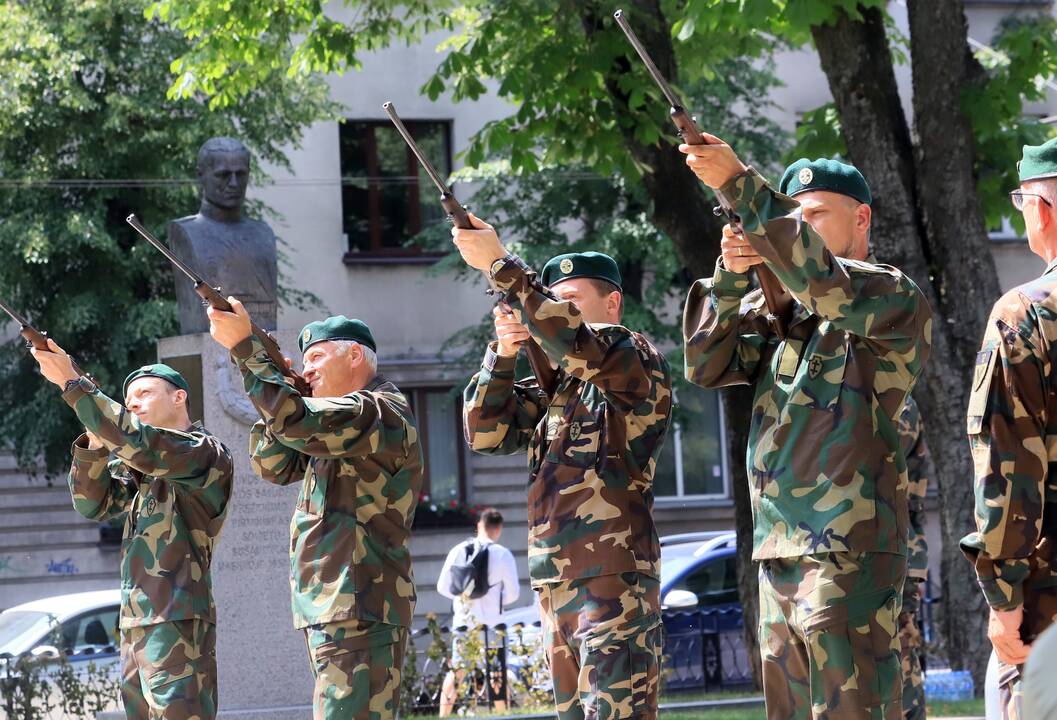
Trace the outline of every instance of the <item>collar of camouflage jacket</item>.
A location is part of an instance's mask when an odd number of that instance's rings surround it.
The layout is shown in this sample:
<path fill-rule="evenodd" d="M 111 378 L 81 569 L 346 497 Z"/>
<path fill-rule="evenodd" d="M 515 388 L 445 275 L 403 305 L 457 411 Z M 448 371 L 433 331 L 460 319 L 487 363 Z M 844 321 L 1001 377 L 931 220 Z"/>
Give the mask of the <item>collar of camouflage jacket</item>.
<path fill-rule="evenodd" d="M 377 373 L 374 377 L 363 389 L 362 391 L 374 391 L 380 388 L 382 385 L 389 384 L 389 382 L 381 373 Z"/>
<path fill-rule="evenodd" d="M 1054 271 L 1055 268 L 1057 268 L 1057 258 L 1053 259 L 1047 266 L 1043 274 L 1044 275 L 1048 274 Z"/>

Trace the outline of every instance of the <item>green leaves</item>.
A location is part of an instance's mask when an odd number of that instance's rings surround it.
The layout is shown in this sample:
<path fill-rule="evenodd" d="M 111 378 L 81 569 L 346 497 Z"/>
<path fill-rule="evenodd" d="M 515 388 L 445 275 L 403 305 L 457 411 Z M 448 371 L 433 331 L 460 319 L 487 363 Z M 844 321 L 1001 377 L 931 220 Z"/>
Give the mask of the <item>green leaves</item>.
<path fill-rule="evenodd" d="M 1041 16 L 1008 18 L 1000 24 L 989 47 L 977 48 L 976 57 L 987 72 L 987 80 L 968 89 L 963 96 L 962 106 L 972 124 L 975 141 L 975 159 L 978 195 L 989 227 L 997 228 L 1004 218 L 1009 218 L 1018 232 L 1023 232 L 1023 219 L 1009 204 L 1007 193 L 1019 185 L 1016 167 L 1025 144 L 1039 144 L 1055 134 L 1055 129 L 1040 123 L 1038 119 L 1025 113 L 1025 104 L 1044 101 L 1048 84 L 1057 74 L 1057 19 Z"/>
<path fill-rule="evenodd" d="M 167 94 L 171 61 L 191 48 L 180 32 L 146 19 L 146 3 L 140 0 L 96 0 L 90 3 L 56 3 L 42 0 L 8 3 L 0 15 L 0 234 L 0 295 L 63 345 L 115 395 L 127 369 L 154 357 L 154 339 L 177 331 L 170 269 L 158 254 L 142 247 L 123 219 L 134 210 L 155 233 L 165 236 L 164 222 L 196 211 L 198 202 L 194 180 L 196 150 L 211 135 L 234 135 L 244 139 L 259 159 L 284 165 L 284 147 L 297 141 L 303 127 L 334 110 L 320 81 L 285 78 L 285 69 L 259 71 L 259 83 L 232 108 L 215 112 L 193 86 L 211 76 L 186 61 L 176 61 L 182 86 Z M 62 408 L 55 389 L 43 382 L 19 339 L 0 345 L 0 433 L 27 465 L 43 455 L 52 471 L 68 462 L 69 443 L 77 431 L 74 415 Z"/>

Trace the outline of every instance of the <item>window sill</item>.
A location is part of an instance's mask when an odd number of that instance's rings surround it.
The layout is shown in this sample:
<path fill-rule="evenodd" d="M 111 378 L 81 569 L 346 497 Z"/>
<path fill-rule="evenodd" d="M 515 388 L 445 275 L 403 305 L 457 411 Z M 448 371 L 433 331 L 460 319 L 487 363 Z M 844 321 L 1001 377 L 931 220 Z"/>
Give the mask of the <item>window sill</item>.
<path fill-rule="evenodd" d="M 734 506 L 733 500 L 728 497 L 699 497 L 683 498 L 666 496 L 664 497 L 655 497 L 655 508 L 659 510 L 663 510 L 687 508 L 704 508 L 708 507 L 721 508 L 729 508 Z"/>
<path fill-rule="evenodd" d="M 341 259 L 346 266 L 410 265 L 421 266 L 432 265 L 447 255 L 443 253 L 396 254 L 390 255 L 362 252 L 346 252 Z"/>

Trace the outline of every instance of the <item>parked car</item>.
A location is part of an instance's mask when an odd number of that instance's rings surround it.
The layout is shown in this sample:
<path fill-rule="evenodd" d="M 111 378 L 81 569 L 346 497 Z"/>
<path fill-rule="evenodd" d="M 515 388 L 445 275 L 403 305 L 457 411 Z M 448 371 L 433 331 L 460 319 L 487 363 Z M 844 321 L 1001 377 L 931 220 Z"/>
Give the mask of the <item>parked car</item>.
<path fill-rule="evenodd" d="M 737 589 L 735 532 L 729 531 L 711 531 L 667 536 L 661 538 L 661 599 L 666 628 L 669 633 L 682 632 L 685 622 L 677 611 L 707 610 L 715 612 L 718 632 L 740 628 L 741 615 Z M 540 611 L 537 603 L 508 611 L 502 614 L 502 622 L 509 628 L 522 625 L 521 633 L 526 644 L 536 643 L 540 629 Z M 522 658 L 508 652 L 508 666 L 517 667 L 523 662 Z"/>
<path fill-rule="evenodd" d="M 27 653 L 41 659 L 59 659 L 62 654 L 77 669 L 84 668 L 91 661 L 99 668 L 105 668 L 110 676 L 116 679 L 120 677 L 120 661 L 118 623 L 122 592 L 118 589 L 53 596 L 12 607 L 0 613 L 0 675 L 5 674 L 4 664 Z"/>

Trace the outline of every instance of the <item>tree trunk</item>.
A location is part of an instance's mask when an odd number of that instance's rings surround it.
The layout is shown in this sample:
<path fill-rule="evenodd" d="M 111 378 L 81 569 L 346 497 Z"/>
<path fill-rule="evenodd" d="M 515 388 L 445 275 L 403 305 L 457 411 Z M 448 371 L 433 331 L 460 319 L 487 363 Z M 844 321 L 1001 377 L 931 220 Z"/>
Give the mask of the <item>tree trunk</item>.
<path fill-rule="evenodd" d="M 651 170 L 643 178 L 643 184 L 652 202 L 651 221 L 671 238 L 681 262 L 694 278 L 711 277 L 719 251 L 722 223 L 712 212 L 715 202 L 686 166 L 684 156 L 668 143 L 644 145 L 629 131 L 625 131 L 625 143 L 635 160 Z M 751 387 L 726 389 L 723 396 L 727 423 L 727 440 L 737 536 L 737 564 L 739 576 L 739 597 L 743 610 L 744 638 L 754 677 L 759 688 L 760 666 L 757 633 L 759 607 L 756 570 L 751 559 L 752 541 L 752 517 L 745 466 L 745 453 L 752 402 Z M 657 0 L 629 0 L 623 4 L 633 21 L 636 33 L 661 72 L 673 82 L 678 76 L 669 25 Z M 633 69 L 631 62 L 638 62 L 638 58 L 622 57 L 605 78 L 606 88 L 618 112 L 629 113 L 628 96 L 619 88 L 618 79 Z M 593 4 L 584 3 L 581 12 L 582 23 L 589 41 L 603 31 L 602 10 Z"/>
<path fill-rule="evenodd" d="M 998 295 L 997 278 L 977 200 L 972 168 L 972 134 L 950 88 L 962 87 L 974 69 L 964 59 L 967 52 L 965 24 L 960 2 L 910 2 L 915 94 L 915 117 L 924 152 L 913 146 L 899 97 L 881 11 L 861 9 L 863 21 L 853 21 L 844 13 L 831 25 L 813 28 L 813 36 L 839 113 L 850 158 L 869 180 L 874 195 L 872 241 L 880 259 L 900 267 L 918 283 L 933 308 L 932 354 L 915 391 L 925 422 L 927 440 L 935 461 L 941 501 L 943 595 L 946 607 L 943 636 L 951 666 L 971 668 L 980 688 L 988 653 L 982 595 L 963 589 L 976 586 L 969 565 L 959 556 L 957 540 L 973 526 L 973 475 L 964 428 L 970 373 L 989 305 Z M 950 624 L 957 618 L 957 632 Z"/>
<path fill-rule="evenodd" d="M 933 427 L 927 436 L 939 474 L 941 532 L 943 538 L 942 573 L 945 635 L 952 666 L 971 669 L 977 688 L 982 688 L 991 646 L 986 636 L 987 607 L 981 592 L 965 592 L 976 587 L 975 574 L 958 549 L 958 539 L 975 527 L 974 469 L 965 436 L 965 418 L 975 359 L 990 309 L 1001 293 L 984 221 L 978 201 L 974 172 L 974 142 L 971 126 L 961 107 L 962 91 L 982 75 L 967 45 L 967 27 L 962 0 L 910 0 L 907 7 L 910 21 L 915 128 L 919 139 L 916 156 L 918 197 L 926 229 L 926 256 L 930 258 L 938 303 L 933 334 L 943 334 L 945 348 L 934 342 L 933 360 L 929 365 L 926 414 Z"/>

